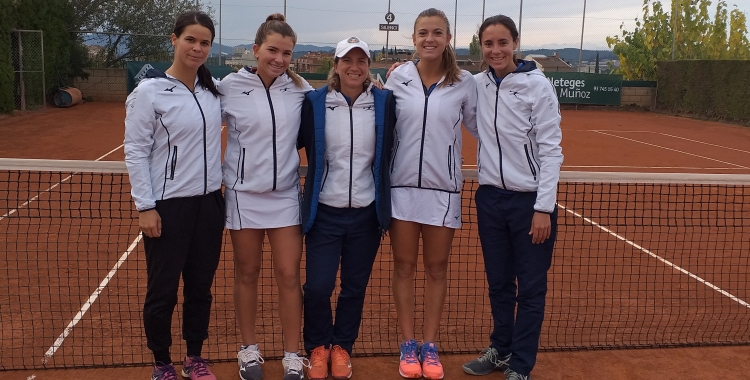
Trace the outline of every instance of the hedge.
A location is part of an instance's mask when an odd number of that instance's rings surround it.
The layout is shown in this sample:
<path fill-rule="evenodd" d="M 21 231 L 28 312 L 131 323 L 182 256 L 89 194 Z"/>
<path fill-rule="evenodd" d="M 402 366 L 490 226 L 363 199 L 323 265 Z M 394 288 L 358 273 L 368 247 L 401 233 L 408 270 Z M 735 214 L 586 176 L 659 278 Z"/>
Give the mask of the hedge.
<path fill-rule="evenodd" d="M 657 62 L 657 79 L 658 85 L 657 108 L 675 113 L 683 113 L 705 118 L 718 119 L 750 125 L 750 108 L 747 103 L 750 98 L 750 60 L 724 60 L 720 61 L 708 60 L 686 60 L 682 61 L 667 61 Z"/>

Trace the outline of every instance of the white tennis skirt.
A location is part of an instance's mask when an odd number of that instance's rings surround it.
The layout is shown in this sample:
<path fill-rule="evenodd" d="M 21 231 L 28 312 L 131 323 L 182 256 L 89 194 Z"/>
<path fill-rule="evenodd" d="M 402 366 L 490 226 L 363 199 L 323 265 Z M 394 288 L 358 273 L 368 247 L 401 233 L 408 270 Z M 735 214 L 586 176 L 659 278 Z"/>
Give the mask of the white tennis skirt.
<path fill-rule="evenodd" d="M 226 209 L 226 228 L 232 230 L 277 228 L 300 225 L 300 212 L 301 194 L 298 186 L 291 189 L 280 191 L 273 191 L 265 193 L 254 193 L 225 189 Z"/>
<path fill-rule="evenodd" d="M 434 190 L 402 187 L 404 188 L 391 188 L 392 217 L 399 220 L 407 221 L 436 226 L 442 226 L 457 229 L 461 228 L 461 197 L 460 193 L 452 193 Z"/>

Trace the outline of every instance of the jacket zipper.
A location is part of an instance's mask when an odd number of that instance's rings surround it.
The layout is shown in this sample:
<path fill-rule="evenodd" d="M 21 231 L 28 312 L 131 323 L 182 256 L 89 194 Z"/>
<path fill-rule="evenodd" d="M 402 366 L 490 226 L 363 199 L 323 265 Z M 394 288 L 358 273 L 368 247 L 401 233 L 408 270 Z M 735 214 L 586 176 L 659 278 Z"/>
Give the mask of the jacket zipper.
<path fill-rule="evenodd" d="M 397 154 L 398 149 L 400 145 L 400 141 L 397 140 L 395 146 L 393 150 L 391 162 L 391 167 L 390 172 L 393 173 L 395 166 L 395 161 Z"/>
<path fill-rule="evenodd" d="M 200 103 L 197 98 L 194 91 L 190 90 L 188 86 L 182 82 L 178 80 L 181 83 L 186 87 L 193 97 L 198 107 L 202 117 L 203 125 L 202 138 L 203 136 L 203 148 L 204 170 L 204 186 L 203 195 L 207 194 L 207 148 L 206 137 L 207 133 L 206 128 L 207 128 L 205 116 Z"/>
<path fill-rule="evenodd" d="M 325 174 L 321 185 L 320 192 L 322 192 L 328 176 L 329 172 L 329 162 L 326 158 L 325 163 Z"/>
<path fill-rule="evenodd" d="M 423 158 L 425 140 L 427 112 L 428 108 L 429 93 L 425 90 L 425 98 L 423 119 L 422 134 L 420 150 L 419 166 L 418 179 L 418 188 L 422 187 Z"/>
<path fill-rule="evenodd" d="M 527 144 L 524 144 L 524 149 L 528 164 L 535 181 L 537 179 L 536 172 L 536 171 L 533 165 L 531 158 L 529 154 L 529 150 Z"/>
<path fill-rule="evenodd" d="M 497 110 L 499 99 L 499 85 L 495 85 L 497 86 L 496 91 L 496 100 L 494 110 L 495 110 L 494 115 L 494 127 L 496 136 L 496 140 L 498 147 L 499 161 L 499 165 L 500 177 L 503 188 L 507 190 L 504 180 L 502 160 L 502 152 L 497 125 L 498 110 Z M 490 78 L 491 80 L 495 79 Z"/>
<path fill-rule="evenodd" d="M 353 176 L 353 147 L 354 141 L 353 132 L 354 134 L 353 127 L 353 116 L 352 105 L 349 106 L 350 120 L 350 161 L 349 196 L 349 208 L 353 207 L 352 206 Z"/>
<path fill-rule="evenodd" d="M 266 88 L 266 92 L 270 108 L 272 119 L 272 141 L 273 163 L 273 180 L 272 191 L 275 191 L 277 186 L 277 156 L 276 133 L 276 124 L 274 107 L 272 101 L 269 88 Z"/>
<path fill-rule="evenodd" d="M 170 180 L 174 180 L 175 173 L 177 162 L 177 147 L 175 144 L 174 148 L 171 163 L 171 167 Z"/>
<path fill-rule="evenodd" d="M 241 169 L 240 180 L 241 184 L 244 183 L 245 166 L 246 152 L 246 148 L 242 148 L 242 156 Z"/>
<path fill-rule="evenodd" d="M 272 191 L 275 191 L 277 186 L 277 156 L 276 133 L 276 124 L 274 107 L 270 93 L 270 87 L 276 79 L 272 80 L 271 84 L 267 88 L 262 78 L 258 75 L 258 78 L 263 86 L 266 92 L 270 108 L 272 120 L 272 142 L 273 164 L 273 178 Z"/>
<path fill-rule="evenodd" d="M 452 167 L 452 155 L 451 146 L 448 146 L 448 167 L 449 177 L 452 181 L 453 178 Z"/>

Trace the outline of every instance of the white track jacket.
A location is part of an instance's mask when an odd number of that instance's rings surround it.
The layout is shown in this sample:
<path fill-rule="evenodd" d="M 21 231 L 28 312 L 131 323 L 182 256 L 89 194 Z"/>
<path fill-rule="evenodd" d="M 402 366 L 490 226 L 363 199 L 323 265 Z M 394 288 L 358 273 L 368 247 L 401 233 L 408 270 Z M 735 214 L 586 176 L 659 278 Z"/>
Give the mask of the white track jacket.
<path fill-rule="evenodd" d="M 393 71 L 386 84 L 386 88 L 393 91 L 397 102 L 397 118 L 395 140 L 393 151 L 391 182 L 393 187 L 411 187 L 459 193 L 463 185 L 463 179 L 461 171 L 462 123 L 476 138 L 476 106 L 477 96 L 476 83 L 468 71 L 461 70 L 460 81 L 440 87 L 445 78 L 441 79 L 429 95 L 423 85 L 414 62 L 408 62 Z"/>
<path fill-rule="evenodd" d="M 131 192 L 137 209 L 141 211 L 155 208 L 156 200 L 203 195 L 221 188 L 221 111 L 219 98 L 196 83 L 194 92 L 177 79 L 157 70 L 151 70 L 126 99 L 125 137 L 124 142 L 125 160 L 132 188 Z"/>
<path fill-rule="evenodd" d="M 555 209 L 557 185 L 563 158 L 561 146 L 562 135 L 560 126 L 561 118 L 557 96 L 554 88 L 533 62 L 521 61 L 522 65 L 514 72 L 507 75 L 498 85 L 492 73 L 485 71 L 475 75 L 478 93 L 477 118 L 479 136 L 478 163 L 479 181 L 480 185 L 489 185 L 508 190 L 523 192 L 538 192 L 534 210 L 549 213 Z"/>
<path fill-rule="evenodd" d="M 221 105 L 228 131 L 228 137 L 224 163 L 224 183 L 226 187 L 239 191 L 258 193 L 289 189 L 299 185 L 299 176 L 298 171 L 300 160 L 296 145 L 301 118 L 301 107 L 305 93 L 313 89 L 304 79 L 302 88 L 296 86 L 287 74 L 282 74 L 266 89 L 261 79 L 253 70 L 246 67 L 236 73 L 230 74 L 221 81 Z"/>

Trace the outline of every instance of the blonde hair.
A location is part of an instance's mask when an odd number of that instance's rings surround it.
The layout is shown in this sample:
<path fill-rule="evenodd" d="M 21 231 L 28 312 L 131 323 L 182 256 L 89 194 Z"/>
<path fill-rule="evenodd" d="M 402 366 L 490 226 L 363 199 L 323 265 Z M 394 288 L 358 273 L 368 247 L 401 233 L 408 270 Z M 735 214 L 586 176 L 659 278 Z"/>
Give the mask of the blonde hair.
<path fill-rule="evenodd" d="M 341 91 L 341 82 L 339 74 L 336 71 L 336 65 L 339 61 L 339 57 L 334 57 L 334 64 L 331 68 L 328 74 L 327 82 L 328 88 L 328 92 L 335 90 Z M 369 71 L 371 61 L 368 57 L 368 69 L 367 76 L 363 83 L 363 91 L 366 91 L 370 84 L 375 82 L 375 79 Z"/>
<path fill-rule="evenodd" d="M 254 43 L 259 46 L 263 44 L 266 40 L 268 35 L 273 33 L 277 33 L 284 37 L 291 37 L 294 45 L 296 45 L 297 40 L 297 36 L 289 24 L 285 20 L 285 16 L 279 13 L 275 13 L 268 16 L 265 22 L 261 24 L 257 31 Z M 289 67 L 286 70 L 286 74 L 290 77 L 295 85 L 300 88 L 303 88 L 303 79 Z"/>
<path fill-rule="evenodd" d="M 441 56 L 442 60 L 441 68 L 445 76 L 445 81 L 440 86 L 442 87 L 452 83 L 459 82 L 461 81 L 460 75 L 461 71 L 458 66 L 455 53 L 451 45 L 447 44 Z M 452 38 L 450 30 L 450 23 L 447 17 L 443 11 L 433 8 L 429 8 L 429 9 L 422 11 L 415 20 L 414 25 L 414 32 L 416 32 L 416 27 L 419 20 L 426 17 L 438 17 L 442 18 L 446 25 L 446 32 L 448 36 Z"/>

